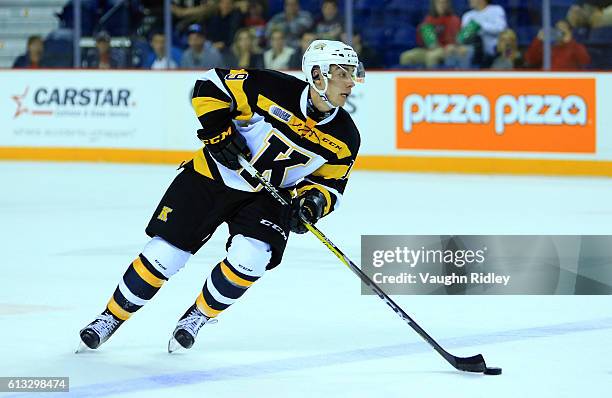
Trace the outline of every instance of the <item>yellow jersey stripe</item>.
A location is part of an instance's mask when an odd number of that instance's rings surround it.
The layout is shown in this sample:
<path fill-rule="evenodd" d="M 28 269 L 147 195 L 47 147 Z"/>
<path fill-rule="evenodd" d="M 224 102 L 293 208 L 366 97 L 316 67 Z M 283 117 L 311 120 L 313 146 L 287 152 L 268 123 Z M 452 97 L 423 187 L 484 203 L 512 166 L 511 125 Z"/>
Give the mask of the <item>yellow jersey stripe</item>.
<path fill-rule="evenodd" d="M 144 265 L 141 259 L 137 258 L 132 264 L 135 270 L 142 279 L 152 286 L 158 288 L 162 286 L 164 282 L 164 280 L 158 278 L 149 271 Z"/>
<path fill-rule="evenodd" d="M 213 318 L 219 315 L 222 311 L 212 309 L 206 302 L 202 292 L 200 292 L 199 296 L 198 296 L 196 301 L 196 305 L 202 313 L 203 312 L 208 318 Z"/>
<path fill-rule="evenodd" d="M 230 102 L 225 101 L 212 97 L 197 97 L 192 99 L 192 105 L 196 113 L 197 117 L 201 116 L 219 109 L 230 109 Z"/>
<path fill-rule="evenodd" d="M 214 179 L 202 150 L 199 150 L 195 155 L 193 159 L 193 163 L 195 171 L 211 179 Z"/>
<path fill-rule="evenodd" d="M 327 179 L 341 179 L 347 176 L 350 166 L 346 165 L 339 165 L 323 164 L 321 167 L 313 172 L 312 175 L 321 177 Z"/>
<path fill-rule="evenodd" d="M 311 129 L 315 128 L 315 127 L 317 123 L 315 120 L 307 116 L 307 119 L 305 123 L 306 127 Z"/>
<path fill-rule="evenodd" d="M 245 79 L 227 79 L 226 77 L 225 82 L 227 86 L 233 95 L 236 102 L 236 110 L 240 112 L 240 115 L 236 117 L 236 120 L 240 120 L 242 121 L 251 119 L 253 113 L 251 109 L 245 92 L 243 87 Z M 229 75 L 246 74 L 248 73 L 243 69 L 238 70 L 231 70 Z"/>
<path fill-rule="evenodd" d="M 298 189 L 297 192 L 298 197 L 304 192 L 311 189 L 316 189 L 321 192 L 324 196 L 326 200 L 326 205 L 323 211 L 323 215 L 325 215 L 329 213 L 331 209 L 331 195 L 329 191 L 324 187 L 320 185 L 314 184 L 310 185 L 306 185 Z"/>
<path fill-rule="evenodd" d="M 235 274 L 231 268 L 226 265 L 224 261 L 222 261 L 221 264 L 221 268 L 222 272 L 226 279 L 227 279 L 236 285 L 247 288 L 251 286 L 254 282 L 246 280 Z"/>
<path fill-rule="evenodd" d="M 352 155 L 348 147 L 344 142 L 333 136 L 325 133 L 315 127 L 316 121 L 308 117 L 305 122 L 296 116 L 266 97 L 260 94 L 257 101 L 257 106 L 269 113 L 273 117 L 283 122 L 295 133 L 315 144 L 319 145 L 324 148 L 336 154 L 339 160 Z M 274 106 L 286 112 L 286 120 L 280 118 L 269 110 Z"/>
<path fill-rule="evenodd" d="M 133 314 L 129 312 L 128 312 L 118 305 L 114 298 L 112 296 L 107 305 L 108 310 L 116 317 L 120 319 L 125 321 L 126 320 Z"/>

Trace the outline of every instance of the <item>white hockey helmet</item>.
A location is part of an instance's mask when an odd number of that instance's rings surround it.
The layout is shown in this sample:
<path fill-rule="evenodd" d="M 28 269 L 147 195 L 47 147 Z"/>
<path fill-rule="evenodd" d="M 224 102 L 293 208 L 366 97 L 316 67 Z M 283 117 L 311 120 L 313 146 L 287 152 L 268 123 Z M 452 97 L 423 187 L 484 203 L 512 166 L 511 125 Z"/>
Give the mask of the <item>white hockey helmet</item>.
<path fill-rule="evenodd" d="M 352 47 L 340 41 L 322 40 L 315 40 L 310 45 L 305 52 L 302 59 L 302 70 L 306 77 L 307 82 L 313 87 L 330 106 L 335 107 L 326 99 L 325 92 L 327 91 L 328 81 L 331 77 L 330 70 L 330 65 L 336 65 L 340 66 L 344 65 L 353 66 L 354 68 L 352 75 L 353 80 L 357 82 L 362 82 L 365 76 L 365 71 L 362 64 L 359 61 L 358 56 Z M 324 88 L 321 90 L 315 86 L 312 75 L 312 71 L 315 66 L 319 66 L 324 83 Z"/>

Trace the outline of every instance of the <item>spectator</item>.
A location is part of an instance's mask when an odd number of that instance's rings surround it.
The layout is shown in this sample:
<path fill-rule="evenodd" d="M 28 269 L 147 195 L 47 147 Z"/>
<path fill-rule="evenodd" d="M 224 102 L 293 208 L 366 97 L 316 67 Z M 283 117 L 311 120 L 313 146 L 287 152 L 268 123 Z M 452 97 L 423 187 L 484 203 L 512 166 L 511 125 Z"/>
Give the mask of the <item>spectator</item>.
<path fill-rule="evenodd" d="M 218 7 L 218 11 L 210 17 L 207 24 L 207 28 L 209 39 L 218 50 L 222 51 L 230 47 L 237 31 L 243 26 L 244 15 L 239 10 L 234 8 L 233 0 L 219 0 Z"/>
<path fill-rule="evenodd" d="M 383 62 L 380 55 L 373 49 L 365 44 L 362 39 L 360 33 L 354 33 L 353 38 L 351 45 L 358 55 L 359 59 L 364 65 L 366 69 L 370 69 L 383 68 Z M 341 37 L 343 42 L 347 43 L 347 37 L 346 33 L 342 33 Z"/>
<path fill-rule="evenodd" d="M 249 7 L 251 0 L 235 0 L 234 3 L 234 7 L 242 13 L 243 15 L 247 15 Z"/>
<path fill-rule="evenodd" d="M 111 48 L 111 38 L 107 31 L 101 31 L 95 35 L 95 49 L 91 49 L 88 53 L 87 57 L 83 60 L 83 67 L 95 69 L 110 69 L 123 68 L 126 66 L 122 56 L 121 55 L 118 50 Z"/>
<path fill-rule="evenodd" d="M 282 30 L 275 30 L 271 32 L 270 43 L 270 48 L 264 54 L 264 65 L 266 69 L 282 70 L 289 69 L 289 61 L 291 57 L 296 50 L 290 47 L 285 45 L 285 37 Z"/>
<path fill-rule="evenodd" d="M 337 0 L 324 0 L 321 7 L 322 18 L 317 23 L 315 27 L 315 32 L 319 39 L 334 40 L 340 40 L 340 37 L 343 30 L 343 25 L 338 7 Z"/>
<path fill-rule="evenodd" d="M 298 47 L 299 41 L 303 32 L 311 28 L 312 24 L 312 18 L 309 12 L 300 10 L 299 0 L 285 0 L 284 5 L 284 12 L 282 12 L 273 16 L 268 23 L 266 29 L 266 37 L 271 38 L 273 30 L 281 30 L 284 34 L 287 44 L 293 47 Z"/>
<path fill-rule="evenodd" d="M 491 68 L 494 69 L 512 69 L 521 68 L 523 65 L 523 60 L 520 52 L 518 48 L 518 44 L 516 33 L 511 29 L 507 29 L 499 35 L 497 46 L 497 51 L 498 55 L 493 62 Z"/>
<path fill-rule="evenodd" d="M 612 26 L 612 3 L 608 0 L 590 0 L 585 2 L 582 7 L 586 14 L 591 28 L 598 28 L 608 26 Z"/>
<path fill-rule="evenodd" d="M 27 48 L 26 53 L 17 57 L 13 64 L 13 68 L 29 68 L 36 69 L 34 68 L 48 67 L 47 62 L 44 56 L 44 45 L 41 36 L 37 35 L 32 36 L 28 37 L 27 44 Z"/>
<path fill-rule="evenodd" d="M 216 6 L 214 2 L 210 0 L 172 0 L 171 10 L 172 16 L 172 23 L 174 28 L 177 32 L 182 33 L 186 31 L 191 24 L 198 23 L 212 15 L 216 11 Z M 163 22 L 163 13 L 162 13 L 160 18 Z M 163 11 L 163 5 L 161 9 Z"/>
<path fill-rule="evenodd" d="M 572 28 L 573 32 L 573 36 L 579 41 L 583 41 L 587 39 L 589 34 L 590 28 L 589 20 L 587 15 L 583 7 L 576 5 L 572 5 L 568 10 L 566 17 Z"/>
<path fill-rule="evenodd" d="M 264 0 L 250 0 L 248 6 L 247 13 L 244 20 L 244 24 L 246 27 L 250 27 L 254 29 L 255 34 L 258 46 L 262 46 L 265 45 L 266 36 L 265 38 L 266 21 L 264 17 L 264 6 L 262 2 Z"/>
<path fill-rule="evenodd" d="M 251 0 L 248 4 L 248 9 L 246 17 L 245 15 L 244 25 L 248 27 L 264 28 L 265 30 L 266 21 L 264 17 L 264 6 L 261 0 Z"/>
<path fill-rule="evenodd" d="M 302 58 L 304 53 L 312 42 L 318 38 L 312 31 L 307 31 L 302 34 L 300 43 L 300 47 L 299 51 L 295 51 L 291 57 L 289 63 L 289 68 L 294 69 L 301 70 Z"/>
<path fill-rule="evenodd" d="M 446 47 L 455 43 L 455 38 L 460 28 L 461 23 L 459 17 L 455 14 L 450 0 L 430 0 L 430 7 L 429 12 L 421 24 L 417 27 L 417 43 L 421 46 L 404 52 L 400 55 L 400 64 L 405 65 L 424 65 L 428 68 L 435 68 L 444 59 Z"/>
<path fill-rule="evenodd" d="M 449 67 L 456 67 L 464 69 L 471 67 L 472 62 L 481 67 L 489 67 L 495 57 L 497 41 L 499 35 L 507 26 L 505 11 L 501 6 L 489 4 L 489 0 L 469 0 L 469 4 L 472 9 L 466 12 L 462 17 L 461 29 L 457 36 L 458 46 L 451 45 L 446 47 L 445 63 Z"/>
<path fill-rule="evenodd" d="M 189 48 L 184 52 L 181 61 L 181 68 L 194 69 L 209 69 L 222 66 L 222 57 L 218 50 L 213 46 L 211 42 L 207 40 L 203 28 L 197 24 L 191 24 L 188 29 L 188 44 Z"/>
<path fill-rule="evenodd" d="M 234 41 L 228 51 L 225 53 L 224 60 L 226 67 L 231 68 L 239 68 L 264 69 L 263 55 L 258 50 L 254 33 L 250 28 L 242 28 L 236 33 Z"/>
<path fill-rule="evenodd" d="M 161 32 L 154 32 L 151 37 L 150 44 L 153 51 L 148 54 L 143 64 L 143 68 L 152 69 L 176 69 L 180 61 L 180 50 L 176 48 L 172 47 L 172 55 L 169 61 L 166 55 L 166 44 L 165 35 Z"/>
<path fill-rule="evenodd" d="M 552 38 L 554 42 L 551 53 L 551 70 L 582 69 L 592 62 L 590 56 L 585 46 L 577 42 L 573 37 L 571 26 L 567 20 L 559 20 L 556 24 L 552 34 Z M 525 61 L 530 66 L 539 68 L 542 66 L 543 52 L 543 33 L 541 30 L 532 42 L 525 54 Z"/>

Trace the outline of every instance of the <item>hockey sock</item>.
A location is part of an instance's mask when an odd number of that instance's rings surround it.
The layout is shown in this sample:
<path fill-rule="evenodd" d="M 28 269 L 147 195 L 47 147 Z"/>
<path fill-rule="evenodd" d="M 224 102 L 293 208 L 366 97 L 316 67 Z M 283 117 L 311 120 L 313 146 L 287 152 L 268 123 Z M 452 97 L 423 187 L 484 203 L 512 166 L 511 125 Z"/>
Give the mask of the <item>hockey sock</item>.
<path fill-rule="evenodd" d="M 115 290 L 107 305 L 107 309 L 117 318 L 124 321 L 128 319 L 131 315 L 143 306 L 157 293 L 167 278 L 154 268 L 144 256 L 141 255 L 132 262 L 124 274 L 122 279 Z"/>
<path fill-rule="evenodd" d="M 245 293 L 245 292 L 259 277 L 247 275 L 239 271 L 226 259 L 214 267 L 206 281 L 196 301 L 196 304 L 200 311 L 210 318 L 214 318 L 226 309 Z"/>

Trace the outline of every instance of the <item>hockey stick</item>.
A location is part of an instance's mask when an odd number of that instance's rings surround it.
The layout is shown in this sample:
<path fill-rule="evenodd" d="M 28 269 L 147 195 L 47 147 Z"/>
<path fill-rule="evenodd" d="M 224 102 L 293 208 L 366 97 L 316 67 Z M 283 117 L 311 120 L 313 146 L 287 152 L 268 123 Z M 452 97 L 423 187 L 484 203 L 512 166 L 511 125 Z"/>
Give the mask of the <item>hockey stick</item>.
<path fill-rule="evenodd" d="M 308 230 L 314 234 L 331 251 L 374 292 L 406 322 L 449 363 L 458 370 L 470 372 L 483 373 L 492 368 L 487 368 L 484 358 L 481 354 L 469 357 L 458 357 L 451 354 L 442 347 L 379 287 L 332 242 L 317 228 L 309 222 L 302 218 L 302 221 Z M 258 180 L 269 193 L 283 205 L 289 205 L 289 203 L 281 196 L 276 188 L 243 157 L 239 157 L 239 162 L 250 175 Z"/>

